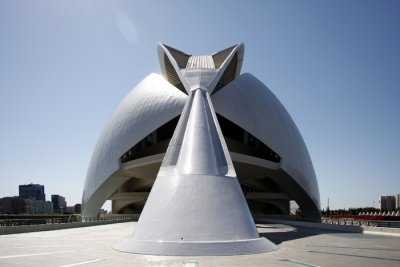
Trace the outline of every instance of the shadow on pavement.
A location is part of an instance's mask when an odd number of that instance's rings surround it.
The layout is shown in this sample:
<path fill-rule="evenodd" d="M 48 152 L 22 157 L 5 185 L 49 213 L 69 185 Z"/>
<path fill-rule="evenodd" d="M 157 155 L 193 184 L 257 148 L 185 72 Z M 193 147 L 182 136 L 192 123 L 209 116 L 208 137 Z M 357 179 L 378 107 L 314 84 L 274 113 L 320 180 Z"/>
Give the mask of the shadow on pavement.
<path fill-rule="evenodd" d="M 343 231 L 332 230 L 318 229 L 306 227 L 302 227 L 290 226 L 294 229 L 289 230 L 282 228 L 282 231 L 278 231 L 264 232 L 259 233 L 260 237 L 264 237 L 276 244 L 281 244 L 282 242 L 294 240 L 308 237 L 323 234 L 346 234 L 353 235 L 355 234 Z M 270 227 L 264 227 L 261 225 L 257 225 L 257 228 L 272 228 Z"/>

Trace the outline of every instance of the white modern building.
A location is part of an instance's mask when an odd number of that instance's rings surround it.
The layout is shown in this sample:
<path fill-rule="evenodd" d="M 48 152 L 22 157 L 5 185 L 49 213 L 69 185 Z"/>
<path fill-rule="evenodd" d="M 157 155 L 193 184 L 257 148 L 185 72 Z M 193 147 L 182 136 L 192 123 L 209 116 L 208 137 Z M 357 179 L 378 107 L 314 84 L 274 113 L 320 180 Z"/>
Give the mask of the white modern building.
<path fill-rule="evenodd" d="M 289 201 L 295 201 L 306 219 L 320 221 L 320 204 L 318 186 L 311 160 L 304 142 L 295 124 L 284 107 L 269 89 L 260 81 L 249 73 L 240 74 L 244 51 L 243 43 L 213 54 L 204 56 L 194 56 L 164 45 L 159 44 L 158 52 L 162 75 L 151 74 L 139 83 L 126 97 L 114 113 L 100 136 L 92 157 L 84 187 L 82 216 L 87 219 L 95 217 L 105 201 L 111 198 L 113 213 L 142 213 L 133 235 L 118 245 L 116 249 L 137 253 L 171 255 L 225 255 L 255 253 L 275 250 L 276 246 L 264 238 L 259 238 L 251 214 L 289 215 Z"/>

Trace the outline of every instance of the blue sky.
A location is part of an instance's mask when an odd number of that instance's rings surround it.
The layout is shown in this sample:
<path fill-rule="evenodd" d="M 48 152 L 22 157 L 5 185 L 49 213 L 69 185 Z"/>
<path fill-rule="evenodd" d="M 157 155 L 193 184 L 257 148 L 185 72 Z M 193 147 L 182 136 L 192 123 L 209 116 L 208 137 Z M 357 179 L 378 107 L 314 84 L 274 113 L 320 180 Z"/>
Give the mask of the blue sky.
<path fill-rule="evenodd" d="M 155 45 L 160 42 L 193 54 L 210 54 L 240 42 L 245 43 L 245 56 L 242 72 L 250 72 L 270 88 L 287 109 L 296 123 L 308 147 L 319 182 L 322 208 L 326 208 L 328 197 L 332 208 L 346 208 L 378 205 L 378 196 L 400 194 L 399 168 L 400 164 L 400 51 L 400 5 L 398 1 L 49 1 L 0 1 L 0 197 L 18 195 L 18 185 L 32 182 L 44 184 L 48 200 L 51 194 L 65 195 L 69 205 L 80 202 L 86 172 L 94 146 L 107 120 L 126 94 L 140 81 L 152 72 L 160 73 Z"/>

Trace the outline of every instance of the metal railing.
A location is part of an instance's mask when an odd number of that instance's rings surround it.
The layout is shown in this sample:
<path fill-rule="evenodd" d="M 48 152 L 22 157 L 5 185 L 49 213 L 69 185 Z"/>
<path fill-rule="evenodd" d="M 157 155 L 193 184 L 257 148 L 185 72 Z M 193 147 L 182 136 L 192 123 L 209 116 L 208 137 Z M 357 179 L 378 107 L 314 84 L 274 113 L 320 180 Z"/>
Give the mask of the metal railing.
<path fill-rule="evenodd" d="M 398 220 L 375 220 L 367 219 L 369 220 L 353 218 L 348 218 L 322 217 L 321 219 L 323 223 L 339 225 L 343 225 L 362 226 L 381 227 L 400 228 L 400 221 Z"/>

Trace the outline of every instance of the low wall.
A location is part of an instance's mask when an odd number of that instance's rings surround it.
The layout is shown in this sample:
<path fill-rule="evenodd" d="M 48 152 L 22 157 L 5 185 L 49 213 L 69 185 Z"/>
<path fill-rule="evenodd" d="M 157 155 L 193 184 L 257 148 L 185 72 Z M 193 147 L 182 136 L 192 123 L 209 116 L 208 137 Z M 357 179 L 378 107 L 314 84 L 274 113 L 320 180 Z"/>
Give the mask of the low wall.
<path fill-rule="evenodd" d="M 306 222 L 298 220 L 284 220 L 272 218 L 271 217 L 255 216 L 254 218 L 256 223 L 262 223 L 283 224 L 292 226 L 305 227 L 330 231 L 346 232 L 376 234 L 400 236 L 400 228 L 377 227 L 363 226 L 343 225 L 320 223 Z M 29 225 L 0 227 L 0 235 L 15 234 L 22 233 L 57 230 L 102 225 L 135 221 L 137 221 L 139 215 L 131 215 L 130 218 L 122 219 L 115 216 L 107 216 L 106 220 L 102 220 L 87 222 L 66 223 L 54 224 Z"/>
<path fill-rule="evenodd" d="M 376 234 L 387 235 L 396 236 L 400 236 L 400 228 L 386 227 L 373 227 L 363 226 L 363 232 L 369 234 Z"/>
<path fill-rule="evenodd" d="M 330 231 L 346 232 L 361 233 L 363 232 L 363 228 L 359 226 L 343 225 L 338 225 L 321 223 L 307 222 L 296 220 L 284 220 L 265 218 L 259 217 L 255 217 L 255 221 L 258 223 L 264 223 L 283 224 L 293 226 L 305 227 Z"/>
<path fill-rule="evenodd" d="M 130 219 L 122 219 L 120 220 L 106 220 L 87 222 L 66 223 L 54 224 L 29 225 L 15 226 L 10 226 L 0 227 L 0 235 L 14 234 L 23 233 L 33 232 L 46 231 L 66 229 L 82 227 L 86 227 L 93 226 L 111 224 L 115 223 L 130 222 L 134 220 Z"/>
<path fill-rule="evenodd" d="M 329 231 L 333 231 L 355 233 L 362 233 L 369 234 L 386 235 L 400 237 L 400 228 L 386 227 L 365 226 L 347 225 L 333 224 L 321 223 L 317 223 L 307 222 L 295 220 L 285 220 L 273 219 L 269 218 L 255 217 L 256 223 L 264 223 L 281 224 L 293 226 L 304 227 Z"/>

